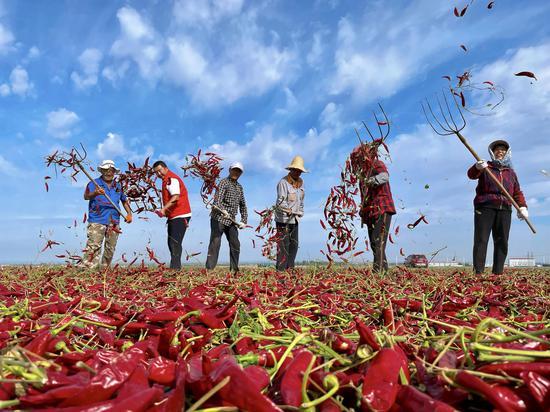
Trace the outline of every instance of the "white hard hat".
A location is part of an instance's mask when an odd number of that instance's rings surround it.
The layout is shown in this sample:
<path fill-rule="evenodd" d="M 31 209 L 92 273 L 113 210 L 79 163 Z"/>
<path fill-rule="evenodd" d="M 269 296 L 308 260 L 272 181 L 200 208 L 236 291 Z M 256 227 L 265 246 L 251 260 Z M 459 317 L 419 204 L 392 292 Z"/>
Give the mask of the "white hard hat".
<path fill-rule="evenodd" d="M 232 163 L 229 168 L 229 170 L 233 170 L 231 169 L 236 168 L 238 169 L 242 171 L 240 172 L 244 172 L 244 168 L 242 164 L 242 163 L 237 161 L 237 162 Z"/>
<path fill-rule="evenodd" d="M 113 168 L 117 173 L 121 171 L 118 168 L 117 169 L 113 160 L 103 160 L 101 164 L 98 167 L 98 169 L 101 169 L 106 170 L 110 168 Z"/>

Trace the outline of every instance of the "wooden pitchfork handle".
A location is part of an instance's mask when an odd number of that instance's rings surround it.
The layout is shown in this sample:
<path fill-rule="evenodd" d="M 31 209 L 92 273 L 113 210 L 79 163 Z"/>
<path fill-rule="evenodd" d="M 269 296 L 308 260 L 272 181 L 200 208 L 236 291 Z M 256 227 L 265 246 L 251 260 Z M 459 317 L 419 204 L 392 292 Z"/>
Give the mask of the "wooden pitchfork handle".
<path fill-rule="evenodd" d="M 536 229 L 527 217 L 525 217 L 520 209 L 520 207 L 502 184 L 494 174 L 487 168 L 484 170 L 499 188 L 506 197 L 512 204 L 518 212 L 524 219 L 527 224 L 533 233 L 536 234 Z M 481 161 L 482 160 L 475 151 L 469 144 L 465 138 L 460 132 L 456 131 L 455 133 L 460 140 L 477 161 Z"/>
<path fill-rule="evenodd" d="M 82 171 L 88 178 L 96 187 L 96 188 L 100 188 L 99 187 L 95 181 L 81 164 L 78 160 L 75 160 L 76 163 Z M 118 213 L 126 219 L 126 218 L 121 210 L 111 199 L 106 192 L 104 195 L 110 203 L 117 211 Z"/>

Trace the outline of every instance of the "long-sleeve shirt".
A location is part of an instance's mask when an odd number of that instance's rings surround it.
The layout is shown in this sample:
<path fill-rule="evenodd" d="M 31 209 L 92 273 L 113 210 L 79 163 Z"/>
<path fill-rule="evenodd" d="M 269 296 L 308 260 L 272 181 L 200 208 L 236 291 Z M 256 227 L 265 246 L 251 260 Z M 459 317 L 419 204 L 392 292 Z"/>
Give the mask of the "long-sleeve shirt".
<path fill-rule="evenodd" d="M 477 169 L 474 164 L 467 172 L 468 177 L 473 180 L 478 180 L 476 191 L 476 195 L 474 199 L 474 206 L 487 207 L 499 209 L 511 209 L 511 203 L 505 195 L 501 191 L 494 181 L 484 172 Z M 499 168 L 497 165 L 490 161 L 488 164 L 488 168 L 497 178 L 520 207 L 526 207 L 527 205 L 516 174 L 513 169 L 506 167 Z"/>
<path fill-rule="evenodd" d="M 297 222 L 296 216 L 302 217 L 304 213 L 304 199 L 305 193 L 303 185 L 299 188 L 292 186 L 285 177 L 280 180 L 277 186 L 277 196 L 275 214 L 275 221 L 279 223 L 292 224 L 296 224 Z"/>
<path fill-rule="evenodd" d="M 213 205 L 220 209 L 227 211 L 233 220 L 236 220 L 236 215 L 240 210 L 241 219 L 243 223 L 247 224 L 247 208 L 243 188 L 240 183 L 228 177 L 221 180 L 219 184 L 214 198 Z M 215 208 L 212 208 L 211 216 L 226 226 L 230 226 L 234 223 L 229 219 L 223 216 L 221 212 Z"/>
<path fill-rule="evenodd" d="M 365 181 L 360 184 L 361 197 L 362 201 L 361 212 L 360 214 L 363 220 L 375 218 L 385 213 L 392 215 L 396 213 L 390 186 L 389 181 L 389 176 L 388 171 L 384 163 L 380 160 L 375 160 L 373 167 L 368 176 L 365 176 Z"/>

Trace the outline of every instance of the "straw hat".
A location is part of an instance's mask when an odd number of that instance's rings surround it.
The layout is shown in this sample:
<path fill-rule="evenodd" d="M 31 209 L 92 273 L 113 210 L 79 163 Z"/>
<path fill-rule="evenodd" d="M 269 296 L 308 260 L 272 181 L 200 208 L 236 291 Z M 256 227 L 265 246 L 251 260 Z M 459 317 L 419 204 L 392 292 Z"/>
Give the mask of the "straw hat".
<path fill-rule="evenodd" d="M 300 156 L 295 156 L 292 160 L 291 164 L 286 167 L 287 170 L 293 169 L 297 169 L 300 170 L 305 173 L 309 172 L 305 169 L 304 162 L 303 158 Z"/>
<path fill-rule="evenodd" d="M 495 140 L 489 145 L 489 149 L 492 153 L 493 152 L 495 147 L 498 146 L 503 146 L 507 149 L 505 150 L 509 150 L 510 146 L 508 142 L 504 140 Z"/>

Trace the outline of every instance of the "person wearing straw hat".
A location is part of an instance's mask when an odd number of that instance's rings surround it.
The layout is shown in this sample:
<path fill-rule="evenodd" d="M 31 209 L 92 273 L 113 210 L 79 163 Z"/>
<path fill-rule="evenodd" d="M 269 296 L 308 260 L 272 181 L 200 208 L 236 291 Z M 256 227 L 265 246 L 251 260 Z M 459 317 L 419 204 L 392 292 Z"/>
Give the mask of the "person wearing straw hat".
<path fill-rule="evenodd" d="M 290 172 L 278 182 L 277 189 L 277 197 L 275 209 L 275 217 L 278 241 L 277 246 L 277 255 L 276 270 L 281 271 L 294 268 L 299 244 L 298 230 L 299 224 L 299 220 L 304 214 L 304 200 L 305 192 L 301 173 L 308 173 L 304 166 L 304 159 L 300 156 L 295 156 L 289 166 L 285 168 Z"/>
<path fill-rule="evenodd" d="M 190 221 L 192 214 L 187 189 L 182 179 L 175 173 L 170 170 L 164 161 L 158 160 L 153 165 L 153 171 L 162 181 L 162 201 L 163 207 L 155 212 L 158 216 L 167 218 L 167 242 L 171 257 L 170 269 L 181 270 L 182 245 L 183 239 Z"/>
<path fill-rule="evenodd" d="M 213 202 L 210 222 L 211 228 L 211 232 L 206 265 L 206 269 L 214 269 L 217 264 L 221 242 L 221 237 L 224 233 L 229 243 L 230 265 L 230 271 L 234 273 L 239 272 L 239 266 L 240 244 L 238 230 L 246 227 L 248 215 L 247 214 L 247 208 L 243 188 L 238 180 L 244 171 L 243 165 L 239 162 L 234 162 L 229 168 L 229 176 L 221 180 L 216 191 Z M 238 212 L 240 212 L 241 219 L 240 223 L 235 219 Z"/>
<path fill-rule="evenodd" d="M 103 246 L 103 254 L 101 261 L 101 266 L 109 266 L 112 260 L 120 231 L 119 225 L 120 215 L 118 211 L 113 205 L 117 205 L 121 202 L 127 214 L 125 218 L 126 223 L 132 223 L 132 213 L 128 199 L 122 190 L 122 185 L 114 180 L 115 174 L 120 172 L 112 160 L 105 160 L 97 167 L 102 176 L 87 184 L 84 194 L 84 199 L 89 201 L 88 214 L 87 241 L 84 255 L 83 264 L 88 267 L 99 267 L 101 251 Z"/>
<path fill-rule="evenodd" d="M 467 172 L 468 177 L 473 180 L 478 180 L 474 202 L 474 231 L 473 264 L 475 273 L 481 275 L 484 271 L 489 237 L 492 232 L 494 247 L 492 273 L 497 274 L 502 274 L 506 257 L 508 252 L 508 242 L 511 223 L 511 203 L 485 171 L 487 169 L 493 173 L 520 207 L 518 214 L 519 219 L 528 218 L 527 205 L 516 174 L 512 166 L 510 145 L 504 140 L 495 140 L 487 147 L 492 161 L 479 160 Z"/>

